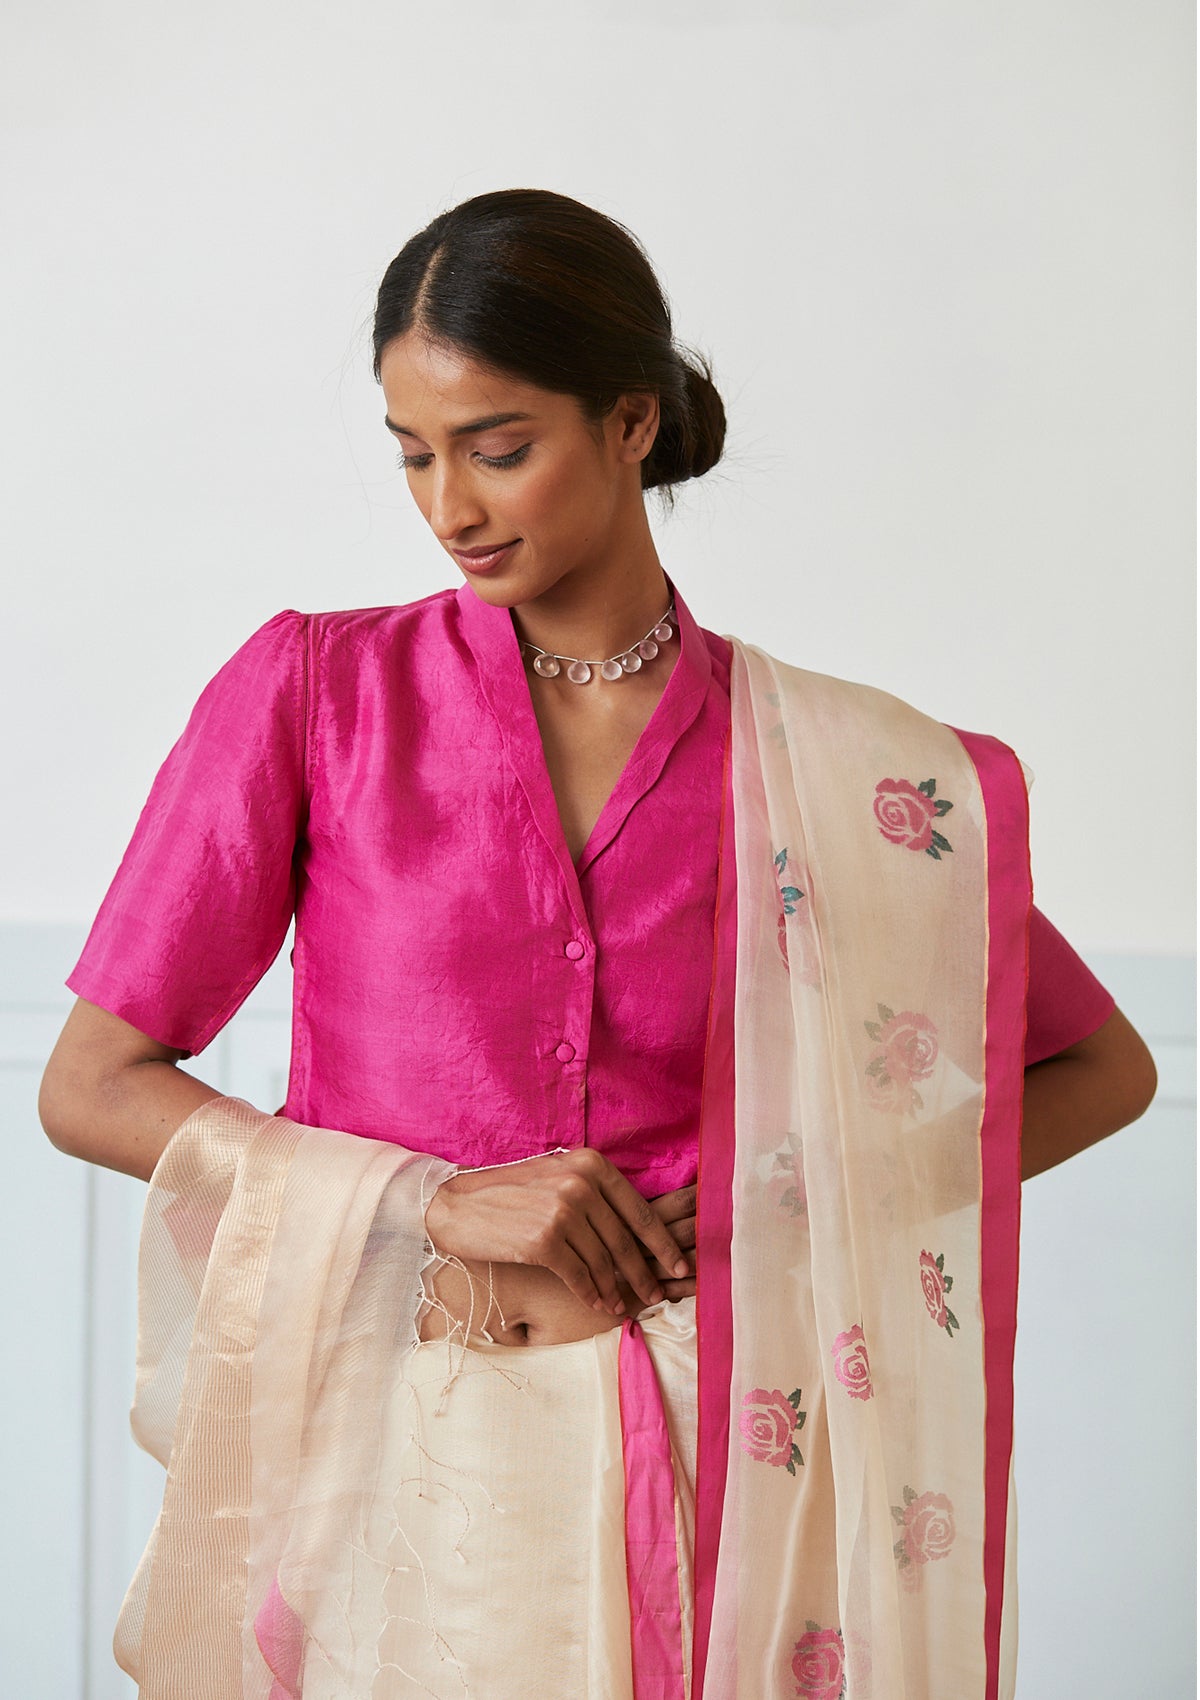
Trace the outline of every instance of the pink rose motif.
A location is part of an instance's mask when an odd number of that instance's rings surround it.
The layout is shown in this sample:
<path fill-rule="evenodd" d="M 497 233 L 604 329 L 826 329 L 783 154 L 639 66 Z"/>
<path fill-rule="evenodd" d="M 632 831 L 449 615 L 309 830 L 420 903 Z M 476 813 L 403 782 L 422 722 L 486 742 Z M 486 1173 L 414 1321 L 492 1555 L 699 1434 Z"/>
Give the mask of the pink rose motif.
<path fill-rule="evenodd" d="M 880 830 L 890 842 L 901 844 L 915 850 L 925 850 L 932 841 L 932 821 L 938 817 L 934 801 L 906 779 L 884 779 L 877 784 L 874 809 Z"/>
<path fill-rule="evenodd" d="M 863 1023 L 868 1035 L 876 1044 L 865 1070 L 872 1107 L 909 1113 L 924 1106 L 914 1084 L 932 1074 L 939 1052 L 936 1026 L 927 1016 L 908 1010 L 897 1013 L 881 1002 L 877 1007 L 880 1020 Z"/>
<path fill-rule="evenodd" d="M 884 1024 L 880 1031 L 880 1039 L 886 1059 L 888 1072 L 896 1081 L 909 1082 L 929 1078 L 938 1054 L 937 1028 L 927 1017 L 910 1011 L 902 1011 Z"/>
<path fill-rule="evenodd" d="M 770 1390 L 755 1387 L 744 1396 L 739 1425 L 743 1450 L 754 1460 L 785 1468 L 794 1476 L 796 1463 L 804 1463 L 794 1439 L 795 1433 L 803 1424 L 806 1413 L 799 1411 L 800 1392 L 798 1388 L 790 1397 L 778 1389 Z"/>
<path fill-rule="evenodd" d="M 893 1514 L 902 1526 L 902 1540 L 896 1545 L 903 1550 L 903 1556 L 911 1565 L 922 1565 L 946 1557 L 955 1537 L 952 1503 L 945 1494 L 929 1492 L 917 1496 L 910 1487 L 904 1490 L 905 1504 L 902 1508 L 894 1507 Z"/>
<path fill-rule="evenodd" d="M 836 1337 L 832 1348 L 835 1375 L 852 1397 L 864 1400 L 869 1399 L 873 1391 L 863 1328 L 856 1324 Z"/>
<path fill-rule="evenodd" d="M 777 929 L 777 938 L 778 946 L 785 968 L 789 968 L 786 928 L 786 919 L 785 912 L 781 909 L 778 916 Z"/>
<path fill-rule="evenodd" d="M 840 1700 L 844 1690 L 845 1674 L 845 1656 L 841 1632 L 835 1628 L 822 1629 L 812 1626 L 797 1640 L 792 1657 L 792 1670 L 796 1683 L 796 1694 L 806 1700 Z"/>
<path fill-rule="evenodd" d="M 929 1314 L 939 1326 L 946 1326 L 948 1312 L 945 1301 L 946 1286 L 942 1271 L 937 1260 L 930 1252 L 923 1250 L 920 1254 L 920 1268 L 922 1289 Z"/>
<path fill-rule="evenodd" d="M 951 802 L 935 797 L 936 781 L 931 779 L 916 785 L 905 779 L 883 779 L 877 784 L 874 801 L 874 813 L 880 831 L 889 841 L 916 851 L 925 851 L 936 859 L 941 859 L 941 853 L 953 848 L 934 826 L 933 822 L 946 814 L 952 806 Z"/>

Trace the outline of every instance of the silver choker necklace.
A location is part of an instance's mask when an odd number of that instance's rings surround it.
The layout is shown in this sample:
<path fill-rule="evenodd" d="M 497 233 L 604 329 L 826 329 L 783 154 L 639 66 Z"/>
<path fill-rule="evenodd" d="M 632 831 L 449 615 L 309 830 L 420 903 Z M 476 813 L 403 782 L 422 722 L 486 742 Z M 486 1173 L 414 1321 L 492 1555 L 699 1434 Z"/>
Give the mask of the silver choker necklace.
<path fill-rule="evenodd" d="M 666 614 L 654 624 L 645 636 L 627 649 L 607 659 L 590 661 L 548 652 L 525 640 L 518 640 L 521 650 L 534 653 L 533 672 L 548 678 L 559 676 L 564 662 L 568 663 L 566 677 L 576 684 L 585 684 L 591 679 L 593 667 L 597 669 L 604 680 L 613 681 L 640 670 L 643 664 L 654 659 L 660 647 L 672 638 L 676 627 L 674 598 L 672 594 Z"/>

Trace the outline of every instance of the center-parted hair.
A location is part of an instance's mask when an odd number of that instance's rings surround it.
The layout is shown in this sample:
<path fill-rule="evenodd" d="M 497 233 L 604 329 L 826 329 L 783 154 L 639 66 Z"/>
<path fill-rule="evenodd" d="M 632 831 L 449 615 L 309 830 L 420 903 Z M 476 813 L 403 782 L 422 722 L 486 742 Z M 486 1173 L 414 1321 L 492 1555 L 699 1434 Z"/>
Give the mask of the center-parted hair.
<path fill-rule="evenodd" d="M 550 191 L 522 188 L 481 193 L 442 213 L 410 239 L 387 267 L 378 292 L 373 333 L 375 379 L 386 344 L 411 330 L 464 353 L 487 367 L 548 390 L 577 397 L 588 421 L 597 426 L 623 393 L 648 392 L 659 397 L 660 423 L 653 447 L 640 466 L 643 489 L 659 488 L 670 502 L 672 486 L 704 474 L 721 458 L 727 417 L 708 362 L 675 342 L 668 303 L 643 247 L 625 226 L 577 200 Z"/>

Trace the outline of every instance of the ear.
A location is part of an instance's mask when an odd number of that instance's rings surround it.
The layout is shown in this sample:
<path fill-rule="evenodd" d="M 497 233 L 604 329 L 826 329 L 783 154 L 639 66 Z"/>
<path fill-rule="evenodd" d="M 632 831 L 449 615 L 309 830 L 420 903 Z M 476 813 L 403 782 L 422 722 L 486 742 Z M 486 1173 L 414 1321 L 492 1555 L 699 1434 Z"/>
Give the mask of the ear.
<path fill-rule="evenodd" d="M 633 392 L 618 399 L 612 417 L 617 429 L 617 444 L 619 459 L 628 462 L 640 462 L 649 454 L 658 431 L 660 420 L 659 399 L 655 394 L 644 392 Z"/>

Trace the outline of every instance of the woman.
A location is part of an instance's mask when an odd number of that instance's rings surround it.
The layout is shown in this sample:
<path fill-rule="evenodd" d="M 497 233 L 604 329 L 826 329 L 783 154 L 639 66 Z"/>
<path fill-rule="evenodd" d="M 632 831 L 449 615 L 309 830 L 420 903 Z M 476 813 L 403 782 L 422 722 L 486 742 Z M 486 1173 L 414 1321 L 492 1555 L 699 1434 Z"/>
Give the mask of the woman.
<path fill-rule="evenodd" d="M 710 372 L 680 354 L 654 273 L 628 231 L 568 197 L 517 189 L 475 196 L 416 234 L 387 269 L 376 308 L 375 366 L 413 500 L 463 577 L 458 587 L 401 607 L 269 620 L 216 675 L 163 768 L 70 983 L 78 996 L 42 1086 L 42 1122 L 59 1149 L 149 1180 L 135 1431 L 172 1466 L 163 1518 L 118 1629 L 118 1655 L 149 1693 L 624 1695 L 991 1695 L 1012 1690 L 1012 1549 L 1005 1536 L 1018 1184 L 1141 1115 L 1155 1090 L 1148 1050 L 1078 958 L 1029 903 L 1021 774 L 1004 746 L 942 728 L 880 694 L 807 675 L 699 627 L 655 553 L 643 495 L 703 474 L 720 458 L 726 421 Z M 281 1120 L 233 1103 L 176 1065 L 205 1047 L 268 967 L 296 915 L 292 1075 Z M 961 1448 L 954 1494 L 918 1475 Z M 216 1326 L 211 1308 L 249 1284 L 254 1307 Z M 250 1463 L 217 1465 L 218 1412 Z M 869 805 L 842 848 L 850 795 Z M 233 1507 L 245 1541 L 218 1553 Z M 896 1247 L 916 1277 L 901 1299 Z"/>

